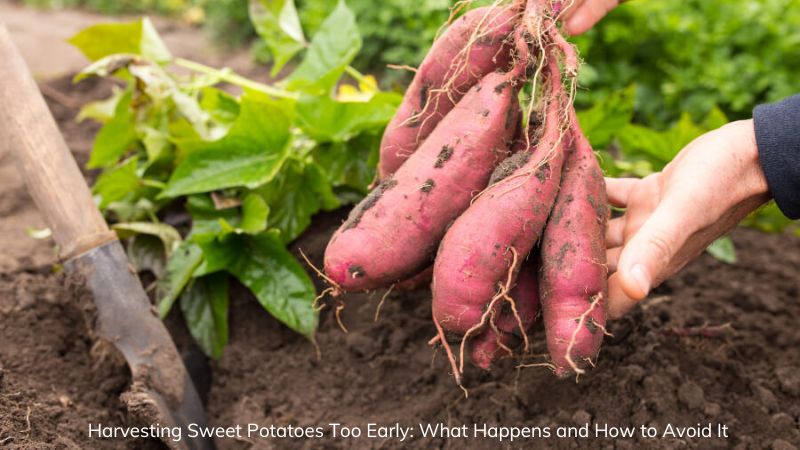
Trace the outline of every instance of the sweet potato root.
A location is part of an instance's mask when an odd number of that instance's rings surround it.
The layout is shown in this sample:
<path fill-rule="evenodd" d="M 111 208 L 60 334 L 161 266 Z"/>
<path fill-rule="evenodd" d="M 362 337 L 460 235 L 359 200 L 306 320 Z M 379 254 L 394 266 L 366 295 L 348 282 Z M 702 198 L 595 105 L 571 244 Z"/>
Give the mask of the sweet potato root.
<path fill-rule="evenodd" d="M 511 7 L 482 7 L 469 12 L 453 23 L 435 43 L 417 71 L 396 114 L 387 127 L 381 143 L 381 152 L 377 178 L 382 181 L 394 173 L 428 136 L 447 113 L 451 111 L 467 90 L 487 74 L 499 69 L 506 70 L 510 62 L 510 49 L 506 39 L 514 28 L 515 18 L 520 12 Z"/>
<path fill-rule="evenodd" d="M 519 272 L 516 283 L 509 295 L 510 301 L 506 300 L 501 305 L 496 307 L 490 325 L 470 342 L 472 360 L 479 368 L 488 369 L 493 362 L 504 355 L 510 355 L 513 349 L 523 340 L 527 343 L 527 332 L 539 312 L 538 267 L 535 260 L 531 259 L 523 264 Z"/>
<path fill-rule="evenodd" d="M 494 176 L 495 180 L 453 224 L 448 230 L 439 248 L 434 267 L 433 298 L 433 316 L 445 331 L 457 335 L 463 335 L 480 323 L 487 305 L 503 291 L 503 286 L 510 273 L 512 280 L 521 264 L 538 240 L 556 197 L 561 175 L 563 135 L 560 118 L 564 107 L 563 91 L 557 65 L 553 60 L 550 75 L 550 100 L 546 107 L 544 134 L 533 152 L 526 150 L 518 152 L 497 169 L 504 173 Z"/>
<path fill-rule="evenodd" d="M 541 251 L 540 295 L 549 352 L 557 375 L 565 376 L 571 373 L 583 373 L 583 368 L 595 362 L 605 331 L 606 309 L 607 272 L 604 235 L 608 212 L 604 179 L 590 145 L 580 130 L 573 116 L 571 133 L 575 144 L 566 157 L 562 178 L 562 185 L 542 238 Z"/>
<path fill-rule="evenodd" d="M 331 239 L 325 253 L 325 272 L 332 282 L 345 291 L 369 289 L 389 285 L 415 274 L 430 264 L 436 247 L 449 223 L 469 206 L 470 200 L 487 185 L 492 170 L 508 153 L 508 142 L 515 134 L 518 118 L 517 86 L 514 82 L 517 72 L 487 74 L 440 123 L 434 132 L 395 175 L 385 180 L 352 211 L 348 219 Z"/>

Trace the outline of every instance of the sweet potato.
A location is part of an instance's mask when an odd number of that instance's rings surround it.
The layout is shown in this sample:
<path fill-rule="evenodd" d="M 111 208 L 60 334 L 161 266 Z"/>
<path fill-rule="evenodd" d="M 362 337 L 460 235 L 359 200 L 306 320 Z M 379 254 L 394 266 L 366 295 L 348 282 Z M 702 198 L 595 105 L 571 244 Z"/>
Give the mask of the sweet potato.
<path fill-rule="evenodd" d="M 511 7 L 485 7 L 472 10 L 453 23 L 435 43 L 417 71 L 396 114 L 387 127 L 381 143 L 381 153 L 377 178 L 382 181 L 395 172 L 462 97 L 466 91 L 487 74 L 498 69 L 506 69 L 510 61 L 510 52 L 506 40 L 513 28 L 515 16 L 520 12 Z"/>
<path fill-rule="evenodd" d="M 517 87 L 514 81 L 519 73 L 508 72 L 487 74 L 439 124 L 437 128 L 395 175 L 385 180 L 357 206 L 331 240 L 325 254 L 325 272 L 332 282 L 345 291 L 370 289 L 394 283 L 417 273 L 430 263 L 436 247 L 450 222 L 468 207 L 472 197 L 484 188 L 495 165 L 508 154 L 508 142 L 516 132 L 518 117 Z"/>
<path fill-rule="evenodd" d="M 553 60 L 553 73 L 550 77 L 550 92 L 554 93 L 546 107 L 544 133 L 535 150 L 518 152 L 498 168 L 497 180 L 478 197 L 474 202 L 449 228 L 438 250 L 434 267 L 433 298 L 433 316 L 445 331 L 451 334 L 463 335 L 483 322 L 482 317 L 487 306 L 503 289 L 509 274 L 513 280 L 521 264 L 538 240 L 557 194 L 560 180 L 562 158 L 563 131 L 560 125 L 564 102 L 558 69 Z"/>
<path fill-rule="evenodd" d="M 586 364 L 593 364 L 605 333 L 607 274 L 604 234 L 608 211 L 604 179 L 590 145 L 578 127 L 573 115 L 572 135 L 575 143 L 573 149 L 566 157 L 562 178 L 562 185 L 542 238 L 541 251 L 540 294 L 548 348 L 557 375 L 564 376 L 573 372 L 581 374 Z"/>
<path fill-rule="evenodd" d="M 488 327 L 471 341 L 471 356 L 474 363 L 484 369 L 488 369 L 493 362 L 504 354 L 508 354 L 523 339 L 527 342 L 525 337 L 530 325 L 534 322 L 539 311 L 538 268 L 534 257 L 524 263 L 519 272 L 516 283 L 509 296 L 514 302 L 515 313 L 510 302 L 505 302 L 500 306 L 496 308 L 495 317 L 492 323 L 495 327 Z"/>

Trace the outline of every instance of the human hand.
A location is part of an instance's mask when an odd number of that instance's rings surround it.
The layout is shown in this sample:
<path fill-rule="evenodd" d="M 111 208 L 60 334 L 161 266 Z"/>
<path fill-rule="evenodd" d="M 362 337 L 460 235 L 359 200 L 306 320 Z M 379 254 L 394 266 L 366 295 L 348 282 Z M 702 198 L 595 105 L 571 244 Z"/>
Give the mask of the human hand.
<path fill-rule="evenodd" d="M 562 17 L 565 31 L 572 35 L 576 35 L 581 34 L 587 31 L 598 22 L 609 12 L 625 0 L 564 0 L 565 8 Z"/>
<path fill-rule="evenodd" d="M 609 267 L 609 314 L 611 318 L 618 318 L 630 310 L 654 288 L 703 252 L 708 245 L 739 223 L 744 217 L 770 199 L 766 179 L 759 162 L 753 120 L 744 120 L 731 123 L 701 136 L 690 143 L 661 172 L 649 175 L 643 179 L 607 179 L 608 200 L 611 204 L 625 209 L 624 215 L 609 222 L 606 233 L 607 255 Z"/>

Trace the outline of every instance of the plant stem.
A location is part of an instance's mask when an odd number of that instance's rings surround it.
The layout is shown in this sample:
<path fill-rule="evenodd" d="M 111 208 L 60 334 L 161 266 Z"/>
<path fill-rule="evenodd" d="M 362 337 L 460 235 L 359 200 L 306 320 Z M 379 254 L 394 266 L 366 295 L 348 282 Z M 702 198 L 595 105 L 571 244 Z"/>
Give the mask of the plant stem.
<path fill-rule="evenodd" d="M 361 73 L 356 69 L 349 65 L 345 67 L 345 71 L 358 82 L 360 83 L 364 83 L 364 75 Z"/>
<path fill-rule="evenodd" d="M 221 70 L 192 61 L 181 58 L 176 58 L 173 62 L 177 65 L 193 71 L 217 77 L 221 80 L 236 86 L 261 92 L 274 97 L 283 98 L 296 99 L 300 97 L 297 93 L 287 91 L 265 84 L 248 79 L 229 70 Z"/>

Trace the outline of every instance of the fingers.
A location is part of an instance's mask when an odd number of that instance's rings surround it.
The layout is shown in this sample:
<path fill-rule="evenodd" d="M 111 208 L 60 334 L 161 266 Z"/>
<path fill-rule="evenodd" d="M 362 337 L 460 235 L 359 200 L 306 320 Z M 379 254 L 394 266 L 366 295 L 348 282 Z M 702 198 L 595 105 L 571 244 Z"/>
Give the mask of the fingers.
<path fill-rule="evenodd" d="M 692 232 L 692 227 L 685 220 L 680 209 L 671 208 L 669 203 L 662 203 L 644 223 L 641 227 L 626 243 L 619 257 L 616 276 L 620 290 L 628 298 L 634 300 L 640 300 L 644 298 L 657 281 L 663 277 L 665 272 L 676 253 L 684 244 Z"/>
<path fill-rule="evenodd" d="M 625 221 L 625 217 L 619 217 L 609 221 L 607 225 L 605 239 L 607 248 L 618 247 L 624 244 L 624 233 L 626 224 Z"/>
<path fill-rule="evenodd" d="M 615 247 L 613 248 L 609 248 L 606 252 L 606 263 L 608 268 L 608 272 L 609 276 L 617 271 L 619 258 L 623 247 Z"/>
<path fill-rule="evenodd" d="M 628 200 L 635 187 L 642 181 L 636 178 L 606 178 L 605 181 L 608 200 L 612 206 L 623 208 L 627 207 Z"/>
<path fill-rule="evenodd" d="M 619 0 L 587 0 L 580 5 L 574 8 L 573 10 L 565 20 L 564 24 L 564 28 L 566 32 L 572 35 L 582 34 L 587 31 L 607 14 L 611 10 L 618 5 Z"/>
<path fill-rule="evenodd" d="M 620 318 L 636 306 L 638 302 L 632 299 L 626 295 L 620 284 L 620 278 L 618 274 L 614 274 L 609 278 L 608 287 L 608 315 L 610 320 L 615 320 Z"/>

